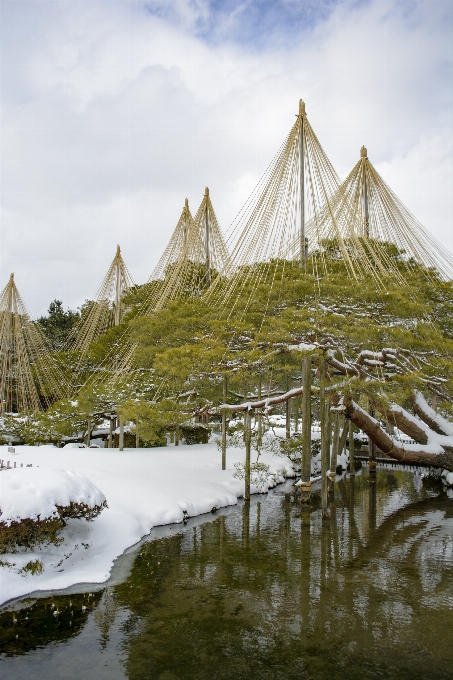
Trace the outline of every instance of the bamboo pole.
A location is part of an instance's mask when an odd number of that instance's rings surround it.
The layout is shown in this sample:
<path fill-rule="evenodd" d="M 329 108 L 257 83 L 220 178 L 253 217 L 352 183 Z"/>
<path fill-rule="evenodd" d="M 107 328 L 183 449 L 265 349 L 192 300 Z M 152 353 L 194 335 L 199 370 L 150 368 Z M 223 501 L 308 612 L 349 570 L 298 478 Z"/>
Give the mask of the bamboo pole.
<path fill-rule="evenodd" d="M 210 231 L 209 208 L 209 189 L 207 186 L 205 189 L 205 242 L 206 264 L 206 287 L 209 288 L 211 283 L 211 275 L 210 271 L 211 267 L 210 258 L 210 238 L 211 240 Z"/>
<path fill-rule="evenodd" d="M 124 450 L 124 421 L 122 417 L 120 417 L 119 420 L 119 426 L 120 430 L 119 435 L 119 450 L 122 451 Z"/>
<path fill-rule="evenodd" d="M 244 495 L 244 500 L 249 501 L 250 499 L 250 476 L 251 454 L 251 440 L 250 423 L 251 419 L 250 415 L 247 410 L 244 414 L 244 430 L 245 452 L 245 471 L 244 480 L 245 484 Z"/>
<path fill-rule="evenodd" d="M 303 385 L 302 406 L 302 452 L 301 475 L 301 489 L 303 502 L 309 502 L 311 493 L 311 484 L 310 480 L 311 476 L 311 357 L 307 356 L 303 361 L 302 381 Z"/>
<path fill-rule="evenodd" d="M 227 413 L 224 411 L 222 414 L 222 470 L 226 470 L 226 459 L 227 437 Z M 223 402 L 225 403 L 227 402 L 228 386 L 228 379 L 226 375 L 224 375 L 223 380 Z"/>
<path fill-rule="evenodd" d="M 349 468 L 350 476 L 355 476 L 355 462 L 354 458 L 355 454 L 355 449 L 353 431 L 353 423 L 349 419 Z"/>

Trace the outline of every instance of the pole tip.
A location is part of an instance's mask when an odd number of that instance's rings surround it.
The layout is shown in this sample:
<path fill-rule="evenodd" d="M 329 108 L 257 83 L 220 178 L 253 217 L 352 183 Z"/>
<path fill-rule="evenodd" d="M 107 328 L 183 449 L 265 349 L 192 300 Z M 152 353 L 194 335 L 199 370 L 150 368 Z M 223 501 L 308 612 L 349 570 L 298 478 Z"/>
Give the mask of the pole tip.
<path fill-rule="evenodd" d="M 360 157 L 363 158 L 367 158 L 367 150 L 365 146 L 362 146 L 360 152 Z"/>
<path fill-rule="evenodd" d="M 10 276 L 10 281 L 14 281 L 14 273 L 11 273 Z"/>
<path fill-rule="evenodd" d="M 189 206 L 188 198 L 186 196 L 185 201 L 185 207 L 188 208 Z"/>
<path fill-rule="evenodd" d="M 300 98 L 299 105 L 299 114 L 300 116 L 304 116 L 306 115 L 305 104 L 303 100 L 301 99 Z"/>
<path fill-rule="evenodd" d="M 119 255 L 120 255 L 120 245 L 117 245 L 117 249 L 116 254 Z"/>
<path fill-rule="evenodd" d="M 209 196 L 209 188 L 207 187 L 205 187 L 205 196 Z"/>

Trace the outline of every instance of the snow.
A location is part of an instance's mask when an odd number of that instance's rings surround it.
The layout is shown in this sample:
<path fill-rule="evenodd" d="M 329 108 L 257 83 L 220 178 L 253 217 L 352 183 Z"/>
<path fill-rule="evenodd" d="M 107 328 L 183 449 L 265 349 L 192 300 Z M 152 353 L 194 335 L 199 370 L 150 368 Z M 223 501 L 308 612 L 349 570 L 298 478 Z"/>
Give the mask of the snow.
<path fill-rule="evenodd" d="M 234 477 L 234 463 L 244 462 L 244 451 L 236 448 L 227 449 L 227 470 L 221 471 L 221 456 L 215 443 L 201 445 L 139 449 L 84 449 L 16 446 L 16 459 L 19 469 L 0 472 L 0 505 L 7 478 L 16 472 L 22 473 L 36 468 L 50 478 L 56 470 L 70 470 L 90 481 L 105 495 L 108 505 L 94 521 L 70 519 L 67 526 L 60 534 L 64 541 L 57 546 L 49 545 L 30 551 L 19 549 L 18 553 L 0 555 L 1 562 L 10 564 L 0 568 L 0 603 L 25 595 L 36 590 L 62 589 L 78 583 L 101 583 L 108 579 L 114 560 L 156 526 L 182 522 L 186 516 L 194 516 L 210 512 L 214 509 L 236 504 L 239 497 L 243 496 L 244 482 Z M 259 461 L 269 466 L 276 484 L 294 475 L 291 461 L 263 451 Z M 34 575 L 19 573 L 26 564 L 38 559 L 43 563 L 43 573 Z M 0 458 L 7 458 L 7 447 L 0 447 Z M 260 490 L 252 485 L 252 494 Z"/>
<path fill-rule="evenodd" d="M 0 521 L 10 526 L 11 522 L 29 518 L 35 520 L 39 519 L 43 520 L 59 516 L 57 506 L 68 507 L 70 503 L 83 504 L 91 508 L 102 505 L 106 499 L 99 489 L 87 478 L 68 470 L 52 470 L 42 467 L 26 467 L 4 470 L 1 476 Z"/>

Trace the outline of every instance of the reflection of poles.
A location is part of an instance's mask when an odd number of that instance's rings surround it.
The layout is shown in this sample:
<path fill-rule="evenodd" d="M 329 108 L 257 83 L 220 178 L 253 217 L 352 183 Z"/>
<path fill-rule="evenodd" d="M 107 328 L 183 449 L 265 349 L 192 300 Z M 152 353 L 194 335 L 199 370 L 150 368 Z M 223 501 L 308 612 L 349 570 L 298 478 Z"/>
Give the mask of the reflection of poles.
<path fill-rule="evenodd" d="M 301 523 L 301 610 L 302 624 L 306 630 L 309 623 L 310 611 L 310 573 L 311 551 L 311 546 L 310 535 L 311 531 L 310 522 L 310 507 L 306 505 L 302 508 Z"/>
<path fill-rule="evenodd" d="M 222 414 L 222 470 L 226 470 L 226 456 L 227 434 L 227 414 L 225 410 Z M 223 380 L 223 401 L 225 405 L 227 401 L 227 395 L 228 389 L 227 380 L 228 380 L 226 375 L 224 375 Z"/>
<path fill-rule="evenodd" d="M 325 397 L 325 381 L 326 373 L 325 358 L 323 354 L 320 360 L 320 418 L 321 440 L 321 487 L 322 513 L 325 517 L 327 513 L 328 481 L 327 474 L 329 467 L 330 439 L 329 433 L 330 429 L 330 424 L 328 427 L 328 408 L 330 414 L 330 409 Z"/>
<path fill-rule="evenodd" d="M 376 528 L 376 514 L 377 492 L 377 487 L 375 477 L 370 476 L 369 481 L 369 539 Z"/>
<path fill-rule="evenodd" d="M 301 474 L 301 490 L 303 502 L 309 502 L 311 493 L 311 396 L 311 357 L 307 356 L 303 361 L 302 386 L 303 386 L 302 403 L 302 451 Z"/>
<path fill-rule="evenodd" d="M 349 528 L 349 559 L 352 560 L 353 556 L 353 543 L 355 523 L 354 516 L 355 494 L 355 475 L 350 477 L 349 484 L 349 506 L 348 510 Z"/>
<path fill-rule="evenodd" d="M 244 413 L 244 430 L 245 454 L 245 461 L 244 480 L 245 484 L 244 493 L 244 500 L 249 501 L 250 499 L 250 475 L 251 453 L 251 430 L 250 426 L 251 420 L 250 412 L 246 411 Z"/>
<path fill-rule="evenodd" d="M 242 527 L 242 532 L 243 546 L 247 551 L 249 547 L 250 525 L 250 503 L 244 503 L 242 510 L 242 518 L 243 522 Z"/>
<path fill-rule="evenodd" d="M 351 420 L 349 420 L 349 468 L 350 476 L 355 476 L 355 462 L 354 458 L 355 454 L 354 437 L 353 428 L 353 424 Z"/>

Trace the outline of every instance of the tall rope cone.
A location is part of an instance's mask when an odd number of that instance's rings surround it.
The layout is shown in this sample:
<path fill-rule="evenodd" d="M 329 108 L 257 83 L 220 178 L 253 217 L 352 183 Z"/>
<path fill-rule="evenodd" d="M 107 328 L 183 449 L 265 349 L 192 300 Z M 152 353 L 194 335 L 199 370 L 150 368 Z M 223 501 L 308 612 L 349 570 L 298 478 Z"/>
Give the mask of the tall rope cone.
<path fill-rule="evenodd" d="M 160 309 L 169 301 L 182 296 L 199 295 L 209 286 L 219 271 L 227 270 L 229 263 L 229 256 L 207 186 L 202 201 L 194 219 L 191 214 L 187 198 L 177 225 L 163 254 L 148 281 L 151 287 L 151 291 L 145 305 L 145 313 Z"/>
<path fill-rule="evenodd" d="M 403 204 L 378 173 L 369 160 L 367 149 L 363 146 L 360 151 L 360 158 L 350 173 L 329 201 L 307 225 L 307 231 L 310 241 L 313 255 L 322 261 L 326 247 L 337 247 L 355 277 L 371 274 L 383 284 L 389 277 L 402 285 L 405 281 L 405 272 L 419 265 L 435 269 L 444 279 L 451 279 L 453 274 L 453 257 L 423 226 Z M 297 259 L 299 244 L 294 238 L 287 255 L 292 259 Z"/>
<path fill-rule="evenodd" d="M 207 296 L 216 295 L 225 303 L 240 294 L 239 280 L 243 286 L 247 278 L 244 274 L 244 268 L 248 268 L 249 276 L 247 283 L 252 285 L 250 296 L 262 280 L 266 279 L 277 261 L 293 255 L 292 247 L 294 243 L 294 257 L 305 263 L 312 249 L 311 239 L 317 234 L 307 227 L 316 222 L 316 216 L 338 190 L 340 181 L 308 120 L 304 103 L 301 99 L 296 120 L 287 137 L 247 201 L 234 220 L 227 239 L 227 244 L 234 244 L 228 268 L 221 271 L 222 275 Z"/>
<path fill-rule="evenodd" d="M 65 347 L 80 352 L 84 355 L 92 342 L 99 338 L 108 329 L 121 323 L 125 310 L 121 299 L 130 289 L 134 283 L 121 254 L 120 246 L 118 244 L 115 256 L 90 306 L 70 335 Z"/>
<path fill-rule="evenodd" d="M 67 396 L 69 389 L 67 382 L 51 355 L 51 350 L 40 328 L 31 320 L 11 274 L 9 281 L 0 296 L 0 413 L 41 410 L 47 407 L 55 400 Z"/>

